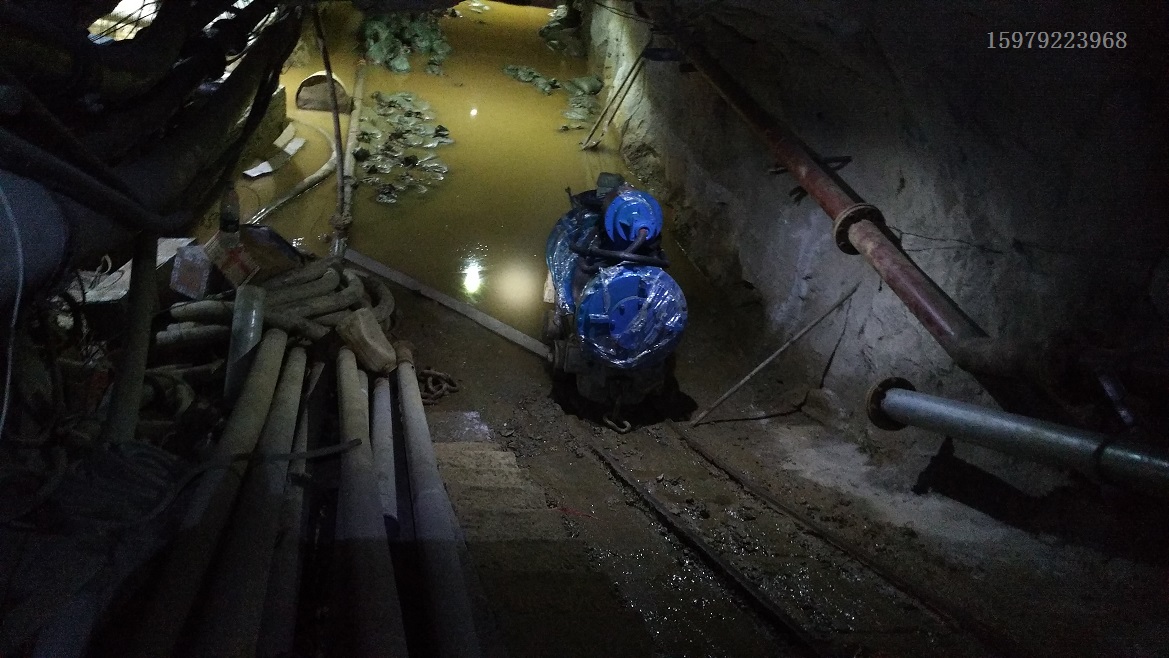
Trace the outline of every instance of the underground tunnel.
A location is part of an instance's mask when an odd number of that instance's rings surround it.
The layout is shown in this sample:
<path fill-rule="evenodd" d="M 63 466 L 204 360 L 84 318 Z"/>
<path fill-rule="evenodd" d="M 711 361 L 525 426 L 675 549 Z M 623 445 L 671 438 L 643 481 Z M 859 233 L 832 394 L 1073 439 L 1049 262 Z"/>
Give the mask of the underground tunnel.
<path fill-rule="evenodd" d="M 794 2 L 778 0 L 369 0 L 302 2 L 267 0 L 11 0 L 0 4 L 0 382 L 0 656 L 748 657 L 753 656 L 1169 656 L 1169 445 L 1169 287 L 1165 97 L 1169 8 L 1163 2 Z"/>

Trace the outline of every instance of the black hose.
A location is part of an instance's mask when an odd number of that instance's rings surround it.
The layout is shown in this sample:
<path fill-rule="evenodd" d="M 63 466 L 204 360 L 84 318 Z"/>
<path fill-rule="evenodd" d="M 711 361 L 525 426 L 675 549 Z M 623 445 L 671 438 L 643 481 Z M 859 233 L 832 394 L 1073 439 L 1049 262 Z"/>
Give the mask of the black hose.
<path fill-rule="evenodd" d="M 643 228 L 638 231 L 637 237 L 633 243 L 622 252 L 627 254 L 632 255 L 645 245 L 648 238 L 649 229 Z"/>
<path fill-rule="evenodd" d="M 196 48 L 194 54 L 177 63 L 165 80 L 145 94 L 139 97 L 133 105 L 123 108 L 106 110 L 102 116 L 103 129 L 91 131 L 79 138 L 82 143 L 105 162 L 115 162 L 146 141 L 156 139 L 157 134 L 163 131 L 170 120 L 205 79 L 218 75 L 223 70 L 224 52 L 216 51 L 210 42 L 206 47 Z"/>
<path fill-rule="evenodd" d="M 168 226 L 164 218 L 148 210 L 136 201 L 104 184 L 77 167 L 39 148 L 0 126 L 0 167 L 40 183 L 101 214 L 135 230 L 150 230 L 161 233 L 180 228 Z"/>
<path fill-rule="evenodd" d="M 0 167 L 34 180 L 90 209 L 131 229 L 166 235 L 185 229 L 191 218 L 189 212 L 164 216 L 150 210 L 145 205 L 102 182 L 83 170 L 37 147 L 9 130 L 0 127 Z M 244 135 L 216 157 L 195 139 L 199 128 L 204 126 L 189 126 L 145 158 L 120 169 L 123 181 L 153 200 L 160 207 L 171 201 L 184 188 L 174 189 L 174 183 L 191 181 L 198 175 L 197 171 L 182 171 L 182 165 L 166 167 L 176 159 L 192 164 L 197 161 L 220 160 L 226 155 L 238 157 L 238 150 L 250 132 L 245 129 Z M 265 52 L 254 52 L 253 75 L 265 71 L 267 75 L 259 76 L 255 87 L 236 77 L 235 104 L 258 100 L 255 91 L 270 90 L 273 81 L 271 65 L 284 59 L 295 42 L 297 20 L 289 20 L 281 25 L 275 25 L 275 35 L 265 31 Z M 233 121 L 235 117 L 221 109 L 209 123 Z M 247 126 L 254 130 L 259 118 L 252 113 Z M 240 98 L 240 92 L 251 90 L 251 95 Z M 130 172 L 141 172 L 140 176 L 126 175 Z M 266 101 L 261 92 L 259 100 Z M 173 148 L 181 145 L 189 148 Z"/>
<path fill-rule="evenodd" d="M 55 155 L 87 172 L 103 184 L 133 199 L 133 193 L 91 150 L 81 143 L 45 104 L 18 78 L 0 65 L 0 79 L 18 90 L 22 97 L 24 114 L 42 126 L 32 125 L 25 134 L 32 134 L 40 143 L 36 146 L 46 149 L 53 149 Z"/>
<path fill-rule="evenodd" d="M 663 268 L 669 267 L 669 260 L 625 252 L 599 249 L 592 247 L 588 247 L 577 244 L 574 244 L 569 247 L 572 252 L 580 255 L 620 262 L 624 261 Z"/>

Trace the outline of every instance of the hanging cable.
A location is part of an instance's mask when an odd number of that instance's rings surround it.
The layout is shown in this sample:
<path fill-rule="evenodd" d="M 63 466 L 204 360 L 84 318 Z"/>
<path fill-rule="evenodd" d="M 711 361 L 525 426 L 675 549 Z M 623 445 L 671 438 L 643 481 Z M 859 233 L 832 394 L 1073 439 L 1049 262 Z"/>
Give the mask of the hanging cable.
<path fill-rule="evenodd" d="M 21 298 L 24 281 L 24 252 L 20 230 L 6 193 L 2 185 L 0 185 L 0 200 L 11 228 L 16 252 L 16 279 L 17 283 L 11 320 L 10 319 L 7 346 L 6 367 L 3 402 L 0 408 L 0 437 L 6 425 L 11 393 L 11 385 L 17 321 L 21 303 Z"/>
<path fill-rule="evenodd" d="M 334 254 L 341 253 L 337 251 L 339 245 L 343 248 L 342 239 L 349 223 L 343 215 L 345 204 L 344 195 L 345 179 L 343 148 L 345 148 L 341 133 L 339 99 L 337 92 L 337 86 L 330 60 L 324 31 L 318 9 L 313 8 L 312 15 L 316 40 L 321 54 L 326 76 L 334 131 L 337 181 L 337 203 L 335 213 L 330 222 L 334 229 L 334 239 L 333 248 Z"/>
<path fill-rule="evenodd" d="M 651 25 L 653 25 L 653 21 L 644 18 L 633 13 L 618 9 L 607 5 L 598 0 L 592 0 L 592 4 L 611 13 L 620 17 Z"/>

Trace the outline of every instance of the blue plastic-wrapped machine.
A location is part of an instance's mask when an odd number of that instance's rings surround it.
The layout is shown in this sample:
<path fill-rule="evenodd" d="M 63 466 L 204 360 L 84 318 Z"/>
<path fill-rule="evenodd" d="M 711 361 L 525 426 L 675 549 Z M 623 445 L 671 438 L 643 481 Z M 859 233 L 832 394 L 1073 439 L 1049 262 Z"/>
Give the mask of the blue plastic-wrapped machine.
<path fill-rule="evenodd" d="M 576 328 L 583 350 L 588 356 L 617 369 L 627 370 L 660 363 L 672 353 L 680 340 L 687 321 L 687 311 L 685 298 L 678 284 L 662 269 L 650 266 L 622 264 L 601 269 L 584 287 L 576 313 Z"/>
<path fill-rule="evenodd" d="M 666 373 L 665 362 L 677 347 L 687 323 L 686 298 L 677 283 L 658 265 L 667 265 L 660 253 L 661 209 L 651 195 L 624 186 L 615 192 L 602 212 L 601 201 L 593 191 L 574 196 L 574 208 L 559 219 L 548 238 L 546 256 L 555 298 L 557 322 L 552 332 L 553 368 L 577 375 L 579 392 L 597 401 L 636 401 L 660 384 Z"/>
<path fill-rule="evenodd" d="M 583 208 L 575 208 L 560 218 L 549 235 L 546 245 L 546 261 L 556 293 L 556 312 L 572 317 L 575 311 L 575 305 L 573 293 L 573 281 L 577 266 L 577 256 L 570 248 L 581 241 L 596 227 L 599 216 Z"/>

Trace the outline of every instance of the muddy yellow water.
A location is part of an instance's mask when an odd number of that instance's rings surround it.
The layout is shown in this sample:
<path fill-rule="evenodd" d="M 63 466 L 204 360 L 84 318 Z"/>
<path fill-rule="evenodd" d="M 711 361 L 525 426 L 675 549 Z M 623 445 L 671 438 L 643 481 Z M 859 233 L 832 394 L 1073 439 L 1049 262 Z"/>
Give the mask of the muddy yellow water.
<path fill-rule="evenodd" d="M 545 241 L 554 221 L 569 208 L 565 189 L 590 190 L 601 171 L 616 171 L 634 180 L 619 159 L 612 133 L 596 149 L 581 151 L 579 144 L 587 130 L 560 131 L 561 126 L 581 123 L 563 118 L 568 96 L 561 89 L 546 97 L 531 85 L 515 81 L 501 71 L 506 64 L 529 65 L 545 75 L 563 80 L 587 74 L 587 62 L 549 50 L 536 33 L 548 18 L 548 10 L 487 2 L 489 10 L 478 14 L 463 4 L 458 7 L 462 18 L 444 18 L 440 23 L 454 50 L 440 77 L 422 71 L 425 61 L 414 55 L 412 73 L 398 74 L 376 65 L 366 66 L 365 98 L 375 91 L 409 91 L 430 103 L 434 122 L 448 127 L 455 143 L 438 147 L 434 153 L 451 168 L 445 179 L 424 195 L 406 194 L 393 206 L 376 202 L 376 189 L 361 185 L 356 191 L 350 247 L 481 309 L 531 335 L 539 335 L 545 265 Z M 289 94 L 289 115 L 308 142 L 289 165 L 270 177 L 241 183 L 239 190 L 244 217 L 318 168 L 329 156 L 326 138 L 316 128 L 333 135 L 329 113 L 297 110 L 292 99 L 300 80 L 322 68 L 318 57 L 310 57 L 303 65 L 291 67 L 282 77 Z M 336 183 L 331 179 L 274 214 L 267 223 L 309 250 L 323 255 L 336 200 Z M 326 17 L 332 63 L 339 78 L 352 92 L 358 56 L 355 33 L 361 17 L 353 11 L 336 11 Z M 685 287 L 693 275 L 671 241 L 666 248 L 676 265 L 670 270 Z M 342 135 L 347 134 L 347 118 L 342 118 Z"/>

